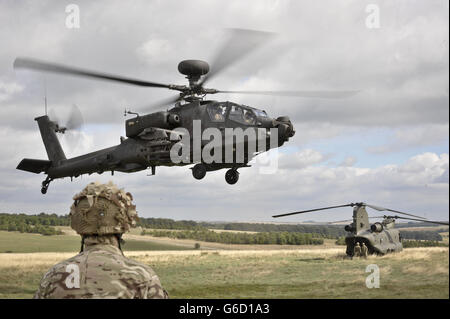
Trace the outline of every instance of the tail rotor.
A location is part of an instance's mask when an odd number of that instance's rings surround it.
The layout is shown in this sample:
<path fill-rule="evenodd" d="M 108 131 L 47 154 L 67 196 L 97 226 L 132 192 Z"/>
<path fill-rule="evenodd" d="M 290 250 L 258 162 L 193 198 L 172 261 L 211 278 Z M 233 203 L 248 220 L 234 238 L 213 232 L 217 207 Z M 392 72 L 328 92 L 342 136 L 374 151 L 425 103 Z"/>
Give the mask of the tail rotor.
<path fill-rule="evenodd" d="M 84 125 L 84 121 L 83 116 L 79 108 L 76 104 L 73 104 L 69 113 L 65 121 L 62 121 L 59 116 L 57 116 L 53 109 L 49 109 L 49 117 L 51 121 L 54 125 L 54 129 L 56 133 L 60 133 L 64 135 L 64 141 L 70 150 L 75 150 L 81 141 L 81 133 L 80 131 Z"/>

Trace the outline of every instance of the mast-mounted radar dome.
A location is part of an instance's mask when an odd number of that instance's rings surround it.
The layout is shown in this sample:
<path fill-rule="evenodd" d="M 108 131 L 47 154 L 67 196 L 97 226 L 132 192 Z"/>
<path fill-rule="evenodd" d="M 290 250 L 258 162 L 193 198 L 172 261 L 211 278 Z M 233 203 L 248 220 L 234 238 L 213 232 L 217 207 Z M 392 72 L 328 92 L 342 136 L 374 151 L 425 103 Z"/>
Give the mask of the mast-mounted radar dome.
<path fill-rule="evenodd" d="M 207 62 L 199 60 L 182 60 L 178 65 L 178 69 L 180 73 L 185 75 L 189 77 L 199 78 L 200 76 L 205 75 L 209 72 L 209 65 Z"/>

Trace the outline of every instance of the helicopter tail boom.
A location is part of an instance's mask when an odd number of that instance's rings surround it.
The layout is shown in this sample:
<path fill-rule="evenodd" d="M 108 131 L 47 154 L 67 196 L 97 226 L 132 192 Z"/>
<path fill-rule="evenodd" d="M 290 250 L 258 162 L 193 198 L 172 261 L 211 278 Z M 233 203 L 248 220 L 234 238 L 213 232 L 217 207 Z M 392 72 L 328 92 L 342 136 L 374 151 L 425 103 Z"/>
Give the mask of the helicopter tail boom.
<path fill-rule="evenodd" d="M 55 124 L 51 121 L 47 115 L 35 118 L 38 124 L 43 142 L 45 146 L 48 157 L 51 162 L 56 164 L 58 162 L 62 160 L 66 160 L 66 157 L 59 141 L 56 135 L 55 128 Z"/>
<path fill-rule="evenodd" d="M 59 141 L 56 135 L 56 132 L 64 132 L 66 128 L 60 128 L 56 123 L 51 121 L 47 115 L 46 115 L 35 118 L 38 123 L 41 135 L 49 160 L 31 159 L 24 159 L 18 164 L 17 169 L 26 171 L 38 174 L 42 172 L 48 174 L 46 178 L 42 183 L 41 193 L 45 194 L 50 182 L 54 179 L 47 173 L 53 168 L 51 167 L 59 166 L 61 161 L 65 161 L 66 157 Z"/>

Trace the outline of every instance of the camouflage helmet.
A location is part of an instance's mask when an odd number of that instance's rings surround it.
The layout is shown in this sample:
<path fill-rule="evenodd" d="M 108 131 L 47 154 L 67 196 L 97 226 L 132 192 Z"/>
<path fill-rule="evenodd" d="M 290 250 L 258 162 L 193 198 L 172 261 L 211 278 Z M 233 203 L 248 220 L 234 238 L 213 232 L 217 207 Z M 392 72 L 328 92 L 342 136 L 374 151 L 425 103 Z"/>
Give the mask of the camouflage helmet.
<path fill-rule="evenodd" d="M 98 182 L 94 182 L 89 184 L 79 193 L 73 197 L 74 203 L 72 204 L 69 216 L 71 221 L 71 226 L 79 235 L 96 235 L 121 234 L 136 226 L 137 214 L 135 205 L 132 204 L 133 197 L 129 192 L 125 193 L 123 189 L 119 189 L 116 185 L 111 182 L 107 184 L 102 184 Z"/>

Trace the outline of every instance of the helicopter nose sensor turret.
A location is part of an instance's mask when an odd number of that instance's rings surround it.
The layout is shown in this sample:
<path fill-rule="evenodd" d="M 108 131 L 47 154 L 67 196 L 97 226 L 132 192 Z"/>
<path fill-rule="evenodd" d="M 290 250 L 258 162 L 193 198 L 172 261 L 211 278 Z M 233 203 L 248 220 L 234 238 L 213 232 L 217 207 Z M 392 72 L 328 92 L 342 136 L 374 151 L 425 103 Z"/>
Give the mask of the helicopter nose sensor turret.
<path fill-rule="evenodd" d="M 274 126 L 278 128 L 279 145 L 281 146 L 284 142 L 288 141 L 291 136 L 292 138 L 295 134 L 295 131 L 289 117 L 287 116 L 282 116 L 277 118 L 274 122 Z"/>

